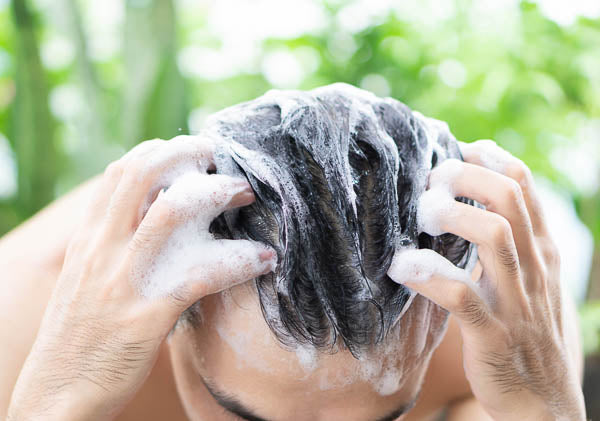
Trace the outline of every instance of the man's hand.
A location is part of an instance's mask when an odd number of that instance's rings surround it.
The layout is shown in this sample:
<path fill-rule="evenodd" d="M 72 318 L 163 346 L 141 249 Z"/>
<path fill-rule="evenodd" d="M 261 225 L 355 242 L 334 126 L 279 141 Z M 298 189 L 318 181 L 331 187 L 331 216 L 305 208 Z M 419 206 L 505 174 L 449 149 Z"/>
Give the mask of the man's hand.
<path fill-rule="evenodd" d="M 477 244 L 484 275 L 478 283 L 471 282 L 467 274 L 433 251 L 424 249 L 420 250 L 397 251 L 388 273 L 390 277 L 429 298 L 452 313 L 459 322 L 463 341 L 464 369 L 474 394 L 487 412 L 496 420 L 585 420 L 585 407 L 575 364 L 569 354 L 564 323 L 565 308 L 561 296 L 559 255 L 546 226 L 530 170 L 519 160 L 488 141 L 460 145 L 465 161 L 448 160 L 430 172 L 429 190 L 445 184 L 454 197 L 465 196 L 486 205 L 484 210 L 455 201 L 439 205 L 436 229 L 455 234 Z"/>
<path fill-rule="evenodd" d="M 163 279 L 171 290 L 160 284 L 160 294 L 151 293 L 138 283 L 155 268 L 153 264 L 168 244 L 172 234 L 191 220 L 208 221 L 227 209 L 250 204 L 255 200 L 250 185 L 244 180 L 222 175 L 210 175 L 205 172 L 212 167 L 213 145 L 191 137 L 180 137 L 168 142 L 157 140 L 142 143 L 105 171 L 82 224 L 69 245 L 62 271 L 45 314 L 35 343 L 22 370 L 12 396 L 8 418 L 13 421 L 43 419 L 77 420 L 107 419 L 116 415 L 136 393 L 152 369 L 160 346 L 183 311 L 199 299 L 272 270 L 275 256 L 273 251 L 258 243 L 242 240 L 213 240 L 207 232 L 197 232 L 203 240 L 205 253 L 187 267 L 177 267 L 174 273 L 185 279 Z M 170 189 L 169 173 L 178 168 L 193 174 L 193 179 L 203 187 L 190 190 L 182 201 Z"/>

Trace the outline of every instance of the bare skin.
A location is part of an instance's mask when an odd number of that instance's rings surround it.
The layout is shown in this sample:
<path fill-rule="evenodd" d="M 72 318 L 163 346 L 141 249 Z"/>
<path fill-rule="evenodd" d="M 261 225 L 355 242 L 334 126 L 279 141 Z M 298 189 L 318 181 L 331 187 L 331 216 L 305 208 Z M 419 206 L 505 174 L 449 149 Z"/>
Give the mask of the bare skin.
<path fill-rule="evenodd" d="M 119 191 L 118 184 L 105 175 L 101 180 L 95 181 L 59 201 L 7 236 L 0 241 L 0 272 L 4 274 L 0 287 L 1 341 L 9 346 L 0 348 L 0 415 L 4 416 L 10 403 L 12 419 L 35 419 L 35 413 L 40 411 L 40 401 L 59 419 L 105 419 L 119 414 L 119 419 L 186 419 L 182 399 L 189 413 L 193 398 L 202 399 L 201 406 L 211 419 L 222 420 L 239 419 L 225 413 L 201 385 L 191 386 L 180 370 L 194 360 L 185 361 L 184 349 L 194 343 L 190 338 L 217 348 L 211 353 L 208 346 L 200 351 L 205 358 L 213 358 L 220 352 L 230 352 L 226 346 L 218 346 L 218 335 L 200 330 L 191 336 L 177 330 L 168 344 L 163 341 L 180 312 L 188 305 L 204 296 L 207 302 L 219 300 L 209 294 L 245 281 L 241 275 L 211 290 L 204 284 L 180 301 L 144 302 L 127 288 L 123 277 L 108 276 L 110 282 L 97 283 L 97 272 L 81 281 L 82 276 L 67 277 L 63 268 L 67 246 L 75 230 L 74 220 L 88 217 L 88 226 L 92 226 L 89 214 L 80 210 L 88 200 L 90 190 L 105 192 L 102 196 L 107 202 Z M 114 288 L 107 293 L 123 301 L 108 313 L 102 308 L 96 309 L 95 317 L 115 319 L 115 313 L 126 314 L 122 318 L 139 327 L 124 333 L 129 342 L 151 343 L 131 374 L 107 390 L 76 380 L 76 388 L 68 383 L 60 390 L 64 399 L 49 398 L 49 386 L 40 388 L 40 372 L 48 371 L 49 378 L 64 369 L 64 361 L 60 367 L 53 366 L 59 358 L 48 358 L 49 354 L 60 355 L 64 350 L 53 350 L 52 344 L 66 332 L 71 332 L 77 320 L 94 308 L 85 289 L 97 285 L 91 294 L 106 293 L 106 283 Z M 448 408 L 448 419 L 491 419 L 484 411 L 480 402 L 492 413 L 495 407 L 494 395 L 506 396 L 501 390 L 478 384 L 477 379 L 468 380 L 463 369 L 462 336 L 473 342 L 473 337 L 482 337 L 486 334 L 472 329 L 465 323 L 463 311 L 434 294 L 435 288 L 427 290 L 426 284 L 411 286 L 463 318 L 451 316 L 448 332 L 429 364 L 422 367 L 414 382 L 399 392 L 398 399 L 405 399 L 418 388 L 420 374 L 425 376 L 419 400 L 411 412 L 399 419 L 406 420 L 433 420 L 443 408 Z M 561 309 L 565 317 L 565 339 L 557 340 L 556 348 L 567 349 L 567 366 L 559 357 L 552 360 L 555 370 L 566 367 L 567 379 L 577 379 L 581 372 L 580 350 L 573 307 L 565 302 Z M 524 419 L 535 416 L 525 410 L 535 409 L 536 417 L 555 404 L 546 395 L 522 393 L 527 399 L 518 413 L 496 411 L 494 419 Z M 73 303 L 86 302 L 85 312 L 72 303 L 68 314 L 57 312 L 61 302 L 52 291 L 61 288 L 72 289 L 72 278 L 80 279 L 82 297 Z M 584 419 L 577 385 L 572 382 L 561 386 L 562 395 L 569 397 L 568 402 L 561 405 L 571 419 Z M 322 414 L 335 414 L 330 419 L 355 415 L 356 409 L 344 415 L 338 407 L 348 406 L 351 410 L 355 395 L 346 395 L 345 405 L 327 406 L 332 399 L 324 399 Z M 126 242 L 136 231 L 139 221 L 134 221 L 133 230 L 116 239 L 111 239 L 89 253 L 94 254 Z M 227 365 L 216 361 L 208 366 L 213 375 L 221 372 L 221 380 L 231 378 L 233 390 L 240 384 L 225 371 Z M 83 263 L 91 255 L 85 254 L 77 260 L 77 250 L 65 259 L 72 262 L 73 273 L 78 273 Z M 284 412 L 290 403 L 260 402 L 260 409 L 275 408 Z M 379 400 L 368 415 L 375 415 L 382 405 L 392 406 L 391 399 L 375 398 Z M 252 295 L 244 293 L 246 284 L 232 289 L 240 300 L 251 299 Z M 21 369 L 37 337 L 37 342 L 21 375 Z M 83 346 L 94 348 L 94 339 L 86 338 Z M 475 392 L 480 401 L 476 401 L 471 390 L 473 384 L 480 386 Z M 112 225 L 108 223 L 94 232 L 106 232 Z M 46 321 L 40 330 L 40 321 L 47 306 Z M 463 361 L 468 370 L 475 358 Z M 233 321 L 245 315 L 240 312 L 231 316 Z M 269 384 L 264 384 L 265 396 L 269 396 Z M 129 168 L 122 161 L 120 168 L 125 171 Z M 523 391 L 528 389 L 521 383 L 515 382 Z M 31 395 L 41 397 L 33 404 Z M 127 214 L 127 209 L 121 209 L 119 215 Z M 431 283 L 442 282 L 437 276 Z M 82 240 L 80 248 L 90 242 Z M 103 372 L 104 368 L 98 367 L 94 371 Z M 364 403 L 356 408 L 370 407 Z M 18 378 L 17 392 L 13 393 Z M 113 350 L 113 355 L 123 351 Z M 534 419 L 555 419 L 548 417 Z"/>

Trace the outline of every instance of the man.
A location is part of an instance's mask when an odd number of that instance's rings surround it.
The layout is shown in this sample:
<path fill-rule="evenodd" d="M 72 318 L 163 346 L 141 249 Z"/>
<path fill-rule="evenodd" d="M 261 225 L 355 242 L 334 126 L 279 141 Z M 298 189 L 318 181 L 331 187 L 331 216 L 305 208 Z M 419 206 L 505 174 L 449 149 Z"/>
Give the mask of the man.
<path fill-rule="evenodd" d="M 178 419 L 209 420 L 403 420 L 433 419 L 446 407 L 449 419 L 586 419 L 580 387 L 581 355 L 573 308 L 561 298 L 557 254 L 548 235 L 529 171 L 521 162 L 485 141 L 459 147 L 445 126 L 414 113 L 395 100 L 378 98 L 346 85 L 335 85 L 308 92 L 275 92 L 216 114 L 200 137 L 144 142 L 111 166 L 94 184 L 91 198 L 80 191 L 58 202 L 3 240 L 3 339 L 1 402 L 10 419 Z M 90 203 L 75 231 L 62 222 L 86 199 Z M 45 247 L 37 237 L 52 237 Z M 474 268 L 475 243 L 480 263 Z"/>

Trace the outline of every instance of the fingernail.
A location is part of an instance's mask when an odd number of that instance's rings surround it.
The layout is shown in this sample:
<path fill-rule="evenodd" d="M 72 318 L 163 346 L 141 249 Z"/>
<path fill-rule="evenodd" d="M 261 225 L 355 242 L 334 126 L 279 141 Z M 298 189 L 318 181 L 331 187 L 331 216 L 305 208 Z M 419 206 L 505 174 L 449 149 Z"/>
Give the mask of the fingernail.
<path fill-rule="evenodd" d="M 275 251 L 271 249 L 267 249 L 259 252 L 259 258 L 261 262 L 265 264 L 265 267 L 261 274 L 266 274 L 270 272 L 275 271 L 277 264 L 277 256 Z"/>
<path fill-rule="evenodd" d="M 246 206 L 254 202 L 255 198 L 254 194 L 248 185 L 248 188 L 234 195 L 231 200 L 230 205 L 234 207 Z"/>
<path fill-rule="evenodd" d="M 274 251 L 270 249 L 265 249 L 267 250 L 263 250 L 259 253 L 259 257 L 262 262 L 268 261 L 274 257 L 275 253 Z"/>

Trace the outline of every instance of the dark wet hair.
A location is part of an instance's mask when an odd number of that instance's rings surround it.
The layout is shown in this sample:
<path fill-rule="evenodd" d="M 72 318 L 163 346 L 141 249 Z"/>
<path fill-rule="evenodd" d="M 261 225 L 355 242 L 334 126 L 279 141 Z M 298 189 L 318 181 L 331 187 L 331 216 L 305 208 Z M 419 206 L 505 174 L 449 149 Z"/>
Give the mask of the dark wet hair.
<path fill-rule="evenodd" d="M 216 137 L 223 141 L 216 156 L 217 172 L 247 177 L 256 195 L 255 204 L 222 214 L 211 224 L 211 232 L 218 238 L 252 239 L 269 244 L 278 252 L 278 265 L 275 272 L 257 278 L 256 283 L 265 320 L 280 341 L 286 344 L 311 344 L 318 348 L 330 347 L 340 339 L 353 353 L 381 341 L 397 320 L 411 292 L 386 276 L 396 246 L 411 246 L 434 249 L 460 267 L 465 267 L 471 253 L 471 245 L 463 239 L 449 234 L 433 237 L 417 231 L 417 199 L 425 189 L 430 169 L 448 157 L 461 158 L 457 143 L 444 124 L 412 112 L 407 106 L 391 98 L 382 99 L 348 85 L 336 84 L 308 92 L 292 91 L 272 91 L 258 99 L 229 108 L 213 116 L 202 135 Z"/>

